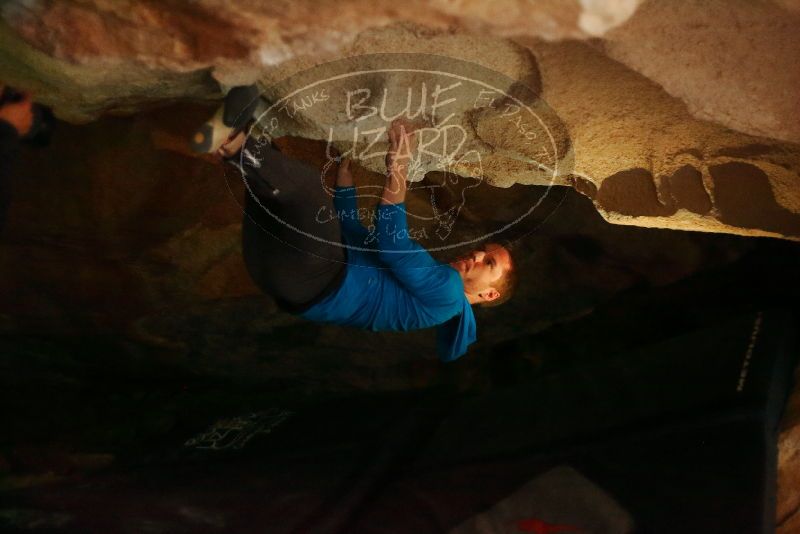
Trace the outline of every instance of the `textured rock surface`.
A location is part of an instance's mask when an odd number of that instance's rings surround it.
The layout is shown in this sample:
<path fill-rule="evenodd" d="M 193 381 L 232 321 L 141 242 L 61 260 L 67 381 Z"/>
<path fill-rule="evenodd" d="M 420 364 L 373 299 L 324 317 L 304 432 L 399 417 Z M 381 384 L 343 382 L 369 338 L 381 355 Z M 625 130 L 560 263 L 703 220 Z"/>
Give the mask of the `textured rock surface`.
<path fill-rule="evenodd" d="M 757 242 L 741 237 L 608 225 L 598 216 L 588 199 L 564 187 L 550 197 L 519 252 L 520 268 L 529 276 L 520 293 L 500 314 L 493 310 L 477 310 L 482 336 L 466 364 L 444 375 L 434 361 L 432 331 L 408 335 L 385 333 L 353 337 L 350 331 L 307 323 L 278 312 L 270 299 L 260 295 L 245 272 L 239 247 L 241 186 L 226 180 L 218 166 L 186 154 L 182 139 L 209 108 L 180 106 L 140 115 L 133 119 L 108 118 L 85 126 L 62 125 L 57 131 L 47 159 L 34 151 L 27 154 L 6 231 L 0 263 L 0 334 L 38 337 L 36 342 L 13 341 L 14 348 L 29 356 L 45 349 L 49 336 L 60 335 L 79 345 L 82 336 L 115 335 L 124 332 L 132 368 L 140 369 L 150 358 L 197 375 L 258 383 L 261 390 L 301 395 L 311 392 L 399 391 L 428 386 L 438 380 L 477 387 L 493 380 L 513 380 L 520 367 L 528 372 L 541 366 L 542 353 L 558 356 L 561 346 L 538 345 L 532 336 L 553 325 L 585 315 L 613 296 L 671 284 L 703 270 L 722 268 L 752 250 Z M 113 460 L 106 456 L 30 450 L 34 458 L 17 457 L 7 460 L 34 473 L 8 479 L 9 485 L 44 486 L 76 474 L 87 474 Z M 797 421 L 789 417 L 781 441 L 781 493 L 778 518 L 786 518 L 783 533 L 796 521 Z M 529 201 L 542 188 L 517 185 L 506 189 L 485 187 L 471 207 L 476 225 L 504 215 L 501 207 Z M 84 372 L 67 355 L 53 358 L 68 370 L 27 358 L 31 380 L 44 373 L 59 385 L 65 376 Z M 711 273 L 666 301 L 684 304 L 709 284 L 727 288 L 731 283 Z M 284 139 L 281 146 L 302 159 L 321 163 L 323 145 Z M 93 336 L 89 342 L 99 350 L 94 366 L 106 373 L 119 348 L 99 346 Z M 138 421 L 149 433 L 174 423 L 174 415 Z M 736 284 L 753 298 L 767 277 L 755 277 L 752 284 Z M 718 297 L 696 300 L 713 317 Z M 90 440 L 76 428 L 70 429 L 64 439 Z M 368 172 L 357 168 L 358 182 L 372 178 Z M 586 344 L 603 329 L 585 331 Z M 119 435 L 113 441 L 136 442 L 131 436 Z M 125 370 L 117 370 L 120 380 L 127 380 Z M 615 324 L 624 318 L 617 314 L 611 318 Z"/>
<path fill-rule="evenodd" d="M 675 229 L 800 238 L 800 147 L 774 138 L 795 140 L 798 69 L 790 34 L 796 18 L 793 10 L 776 3 L 668 4 L 625 2 L 538 2 L 533 6 L 519 2 L 441 2 L 425 7 L 412 3 L 399 14 L 390 2 L 289 3 L 268 6 L 242 1 L 225 6 L 210 0 L 187 6 L 179 3 L 127 2 L 123 10 L 118 3 L 60 1 L 4 4 L 3 18 L 14 25 L 0 28 L 0 78 L 35 91 L 62 116 L 84 121 L 103 111 L 129 112 L 155 102 L 179 98 L 206 99 L 220 96 L 215 79 L 226 84 L 246 83 L 257 78 L 268 84 L 331 58 L 381 52 L 427 52 L 472 61 L 529 84 L 567 125 L 558 135 L 569 159 L 555 183 L 572 186 L 591 198 L 605 219 L 614 223 Z M 529 156 L 496 113 L 461 115 L 457 119 L 475 126 L 467 146 L 481 152 L 482 169 L 460 167 L 459 174 L 480 175 L 494 185 L 543 183 L 543 177 L 522 160 Z M 338 123 L 334 117 L 314 112 L 281 133 L 320 139 L 325 126 Z M 540 40 L 583 37 L 608 34 L 596 47 L 575 42 L 550 43 Z M 374 89 L 391 88 L 391 80 L 374 79 Z M 728 130 L 725 126 L 772 137 L 758 137 Z M 599 48 L 635 70 L 608 59 Z M 398 19 L 422 23 L 390 24 Z"/>
<path fill-rule="evenodd" d="M 417 0 L 404 3 L 401 9 L 393 0 L 363 1 L 284 1 L 265 3 L 252 0 L 204 0 L 190 4 L 178 1 L 128 0 L 121 2 L 56 0 L 44 2 L 13 1 L 2 4 L 3 27 L 0 31 L 0 79 L 36 90 L 42 101 L 54 106 L 62 117 L 72 120 L 89 120 L 100 112 L 176 96 L 218 97 L 217 87 L 207 83 L 211 76 L 227 85 L 250 83 L 265 69 L 297 56 L 331 57 L 362 31 L 402 20 L 413 21 L 439 29 L 462 28 L 502 35 L 534 35 L 546 38 L 578 38 L 601 34 L 632 15 L 638 0 L 619 0 L 611 2 L 538 0 L 535 5 L 519 0 L 488 2 L 473 0 L 425 2 Z M 170 84 L 180 84 L 180 95 L 170 94 Z M 104 87 L 116 87 L 115 99 Z"/>
<path fill-rule="evenodd" d="M 489 67 L 536 89 L 560 120 L 552 134 L 562 149 L 559 155 L 560 171 L 556 177 L 535 171 L 526 161 L 538 148 L 515 132 L 501 105 L 485 114 L 472 109 L 457 110 L 454 123 L 464 125 L 469 137 L 459 155 L 472 151 L 481 153 L 481 175 L 491 184 L 506 188 L 514 183 L 571 185 L 592 199 L 603 216 L 612 223 L 677 229 L 800 238 L 800 146 L 772 139 L 747 135 L 692 117 L 683 102 L 671 96 L 653 82 L 610 59 L 592 47 L 579 42 L 550 43 L 517 38 L 517 47 L 510 42 L 430 31 L 422 32 L 415 26 L 396 26 L 363 33 L 342 55 L 355 56 L 397 49 L 413 53 L 442 53 Z M 346 132 L 337 140 L 339 148 L 346 150 L 349 118 L 334 105 L 297 112 L 292 121 L 281 123 L 280 133 L 325 140 L 328 127 Z M 363 82 L 377 94 L 385 88 L 390 96 L 390 109 L 402 109 L 407 95 L 380 74 Z M 301 61 L 288 61 L 284 68 L 261 80 L 267 88 L 280 81 L 286 72 L 300 71 L 305 64 Z M 353 60 L 352 70 L 374 69 L 373 59 Z M 475 169 L 464 166 L 454 170 L 466 176 L 475 175 Z M 380 160 L 366 163 L 375 171 L 380 171 Z M 281 95 L 266 93 L 273 101 Z"/>
<path fill-rule="evenodd" d="M 276 80 L 327 59 L 366 52 L 428 51 L 474 61 L 530 84 L 564 121 L 575 172 L 557 178 L 591 200 L 605 219 L 618 224 L 799 239 L 800 229 L 800 126 L 796 32 L 800 6 L 795 0 L 753 2 L 537 0 L 408 2 L 401 11 L 395 1 L 258 2 L 251 0 L 154 1 L 60 0 L 3 2 L 0 29 L 0 80 L 32 91 L 64 119 L 87 122 L 107 113 L 131 113 L 175 100 L 218 100 L 223 85 Z M 7 231 L 13 236 L 0 260 L 3 332 L 130 331 L 138 339 L 170 351 L 205 372 L 297 379 L 311 363 L 300 341 L 313 337 L 341 358 L 323 373 L 329 387 L 401 389 L 427 383 L 435 371 L 428 364 L 409 364 L 407 351 L 424 352 L 431 342 L 425 334 L 403 337 L 404 350 L 391 351 L 376 365 L 373 352 L 395 339 L 389 334 L 374 335 L 354 349 L 332 329 L 309 327 L 280 315 L 255 291 L 239 261 L 239 211 L 216 167 L 186 155 L 184 140 L 211 108 L 184 108 L 127 120 L 115 119 L 82 128 L 65 126 L 53 146 L 60 159 L 48 161 L 31 154 Z M 564 202 L 574 211 L 544 238 L 530 243 L 525 271 L 543 283 L 525 298 L 539 303 L 540 309 L 521 306 L 508 311 L 509 321 L 482 322 L 486 338 L 496 343 L 588 311 L 601 299 L 634 285 L 669 283 L 701 268 L 737 258 L 749 245 L 738 238 L 605 226 L 585 198 L 570 194 Z M 517 186 L 542 182 L 507 155 L 525 155 L 488 116 L 478 122 L 472 140 L 484 149 L 487 182 L 507 188 L 484 188 L 479 202 L 464 214 L 477 225 L 536 189 Z M 800 530 L 798 483 L 800 434 L 795 397 L 781 436 L 779 519 L 784 534 Z M 317 139 L 325 115 L 282 132 Z M 275 342 L 270 353 L 260 353 L 257 344 L 266 331 Z M 78 163 L 70 170 L 59 165 L 67 157 Z M 480 381 L 480 367 L 463 371 Z M 245 328 L 237 318 L 250 317 Z"/>
<path fill-rule="evenodd" d="M 800 13 L 789 12 L 774 3 L 739 0 L 693 0 L 681 2 L 646 1 L 631 19 L 604 36 L 603 49 L 612 57 L 660 84 L 669 93 L 682 99 L 695 117 L 714 121 L 731 128 L 755 135 L 771 137 L 799 143 L 800 139 L 800 48 L 797 37 L 800 26 Z"/>

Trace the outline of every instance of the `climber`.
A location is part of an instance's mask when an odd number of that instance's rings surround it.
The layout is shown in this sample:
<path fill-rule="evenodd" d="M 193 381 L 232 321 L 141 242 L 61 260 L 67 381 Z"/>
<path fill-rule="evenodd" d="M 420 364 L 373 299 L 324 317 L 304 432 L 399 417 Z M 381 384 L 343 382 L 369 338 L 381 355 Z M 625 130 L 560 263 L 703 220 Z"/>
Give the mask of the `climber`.
<path fill-rule="evenodd" d="M 11 181 L 19 151 L 19 140 L 25 136 L 31 131 L 34 122 L 33 105 L 29 95 L 25 94 L 19 94 L 19 98 L 13 99 L 0 98 L 0 233 L 4 227 L 6 215 L 11 196 Z M 4 95 L 9 91 L 5 86 L 0 85 L 0 93 Z"/>
<path fill-rule="evenodd" d="M 376 331 L 406 331 L 437 326 L 437 350 L 441 361 L 450 361 L 462 356 L 476 337 L 476 325 L 471 305 L 495 305 L 508 299 L 517 278 L 508 247 L 495 243 L 490 243 L 449 263 L 438 262 L 420 245 L 409 237 L 405 209 L 406 186 L 408 162 L 416 140 L 412 125 L 398 118 L 389 129 L 390 149 L 386 156 L 387 176 L 371 232 L 358 220 L 354 182 L 349 159 L 339 158 L 333 202 L 337 216 L 321 223 L 316 217 L 322 206 L 330 206 L 330 197 L 321 184 L 319 172 L 309 165 L 285 156 L 272 144 L 246 137 L 243 131 L 233 133 L 215 153 L 237 169 L 246 186 L 243 228 L 243 253 L 246 266 L 256 284 L 285 310 L 313 321 L 358 327 Z"/>

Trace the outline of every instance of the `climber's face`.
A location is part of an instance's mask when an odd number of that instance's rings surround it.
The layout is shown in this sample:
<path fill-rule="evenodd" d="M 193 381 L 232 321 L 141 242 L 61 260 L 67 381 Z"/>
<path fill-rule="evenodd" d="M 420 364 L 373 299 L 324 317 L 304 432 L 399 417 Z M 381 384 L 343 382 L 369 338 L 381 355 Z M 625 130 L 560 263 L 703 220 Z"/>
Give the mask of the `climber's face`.
<path fill-rule="evenodd" d="M 477 301 L 490 301 L 500 297 L 500 293 L 495 287 L 511 267 L 511 257 L 509 251 L 501 245 L 493 243 L 488 243 L 483 248 L 475 250 L 449 264 L 461 275 L 467 297 L 471 296 Z"/>

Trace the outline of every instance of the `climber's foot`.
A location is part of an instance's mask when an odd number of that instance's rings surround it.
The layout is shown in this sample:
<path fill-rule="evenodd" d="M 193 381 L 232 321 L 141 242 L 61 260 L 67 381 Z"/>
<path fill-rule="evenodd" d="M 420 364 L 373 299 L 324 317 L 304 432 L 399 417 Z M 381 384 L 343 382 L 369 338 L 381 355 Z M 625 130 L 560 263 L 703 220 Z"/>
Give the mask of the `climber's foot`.
<path fill-rule="evenodd" d="M 233 87 L 225 97 L 225 103 L 194 135 L 191 142 L 192 149 L 196 152 L 205 153 L 217 153 L 226 143 L 236 138 L 238 134 L 244 131 L 250 122 L 257 107 L 260 93 L 256 85 Z"/>

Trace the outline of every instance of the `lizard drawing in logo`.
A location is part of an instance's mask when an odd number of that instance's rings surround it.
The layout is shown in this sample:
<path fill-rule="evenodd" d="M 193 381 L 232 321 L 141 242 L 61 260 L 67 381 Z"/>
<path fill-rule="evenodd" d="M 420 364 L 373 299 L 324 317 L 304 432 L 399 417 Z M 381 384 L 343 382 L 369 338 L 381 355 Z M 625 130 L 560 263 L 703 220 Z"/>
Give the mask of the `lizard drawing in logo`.
<path fill-rule="evenodd" d="M 419 153 L 411 157 L 408 165 L 409 183 L 409 190 L 426 190 L 429 199 L 431 211 L 430 215 L 408 212 L 408 216 L 421 221 L 426 227 L 430 222 L 434 233 L 440 241 L 445 242 L 452 232 L 460 214 L 466 207 L 468 190 L 477 188 L 483 181 L 483 169 L 481 155 L 477 150 L 472 149 L 456 157 L 436 155 L 425 162 Z M 331 144 L 330 139 L 326 151 L 327 159 L 320 174 L 320 182 L 333 196 L 333 189 L 324 181 L 331 168 L 344 159 L 345 155 L 340 154 Z M 370 186 L 361 186 L 357 198 L 379 198 L 379 192 L 370 192 L 374 188 Z M 463 173 L 466 167 L 470 170 L 470 176 L 466 178 L 458 173 Z"/>
<path fill-rule="evenodd" d="M 430 199 L 433 216 L 432 217 L 435 222 L 435 233 L 440 240 L 444 241 L 449 237 L 462 210 L 466 207 L 467 191 L 478 187 L 483 181 L 483 171 L 480 153 L 475 150 L 471 150 L 453 160 L 448 160 L 444 162 L 441 176 L 442 180 L 438 183 L 426 180 L 427 184 L 423 187 L 429 190 Z M 455 170 L 461 167 L 463 162 L 471 162 L 471 167 L 476 169 L 472 180 L 460 176 Z M 445 193 L 438 195 L 439 200 L 449 196 L 448 204 L 444 206 L 440 205 L 441 201 L 437 201 L 438 192 Z M 451 191 L 451 186 L 455 187 L 457 198 L 453 199 L 453 195 L 447 193 Z M 465 186 L 460 188 L 460 182 L 464 180 Z"/>

